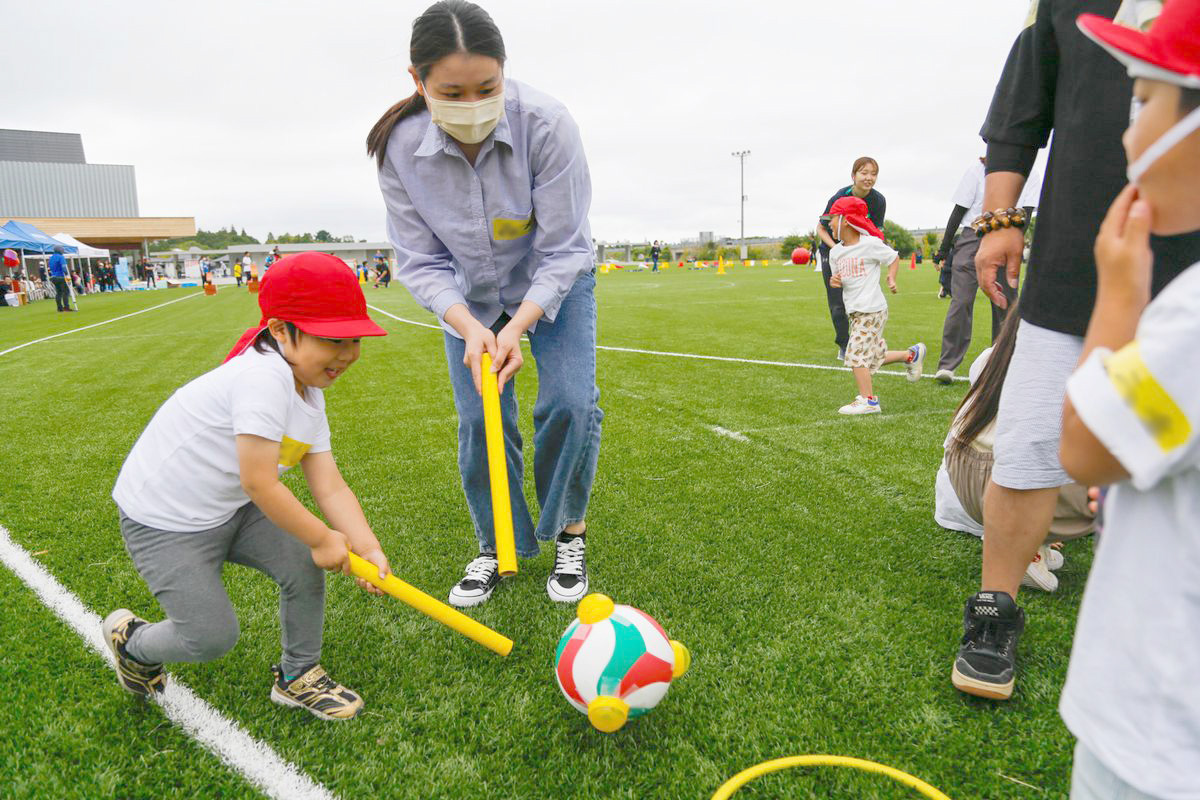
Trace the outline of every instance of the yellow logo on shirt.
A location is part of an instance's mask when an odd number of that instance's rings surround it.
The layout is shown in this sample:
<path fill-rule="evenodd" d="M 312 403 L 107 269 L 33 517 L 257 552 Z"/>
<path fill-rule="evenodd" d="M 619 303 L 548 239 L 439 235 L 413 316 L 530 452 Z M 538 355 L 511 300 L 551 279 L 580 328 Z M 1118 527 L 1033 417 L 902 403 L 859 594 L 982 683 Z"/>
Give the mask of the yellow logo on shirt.
<path fill-rule="evenodd" d="M 1138 342 L 1135 340 L 1107 358 L 1104 363 L 1109 378 L 1118 392 L 1165 453 L 1185 444 L 1191 433 L 1190 423 L 1173 399 L 1151 373 L 1141 356 Z"/>
<path fill-rule="evenodd" d="M 493 219 L 493 237 L 495 241 L 509 241 L 521 238 L 532 232 L 534 228 L 534 216 L 524 219 Z"/>
<path fill-rule="evenodd" d="M 311 444 L 301 442 L 284 436 L 280 445 L 279 465 L 285 467 L 290 468 L 299 464 L 302 459 L 311 448 Z"/>

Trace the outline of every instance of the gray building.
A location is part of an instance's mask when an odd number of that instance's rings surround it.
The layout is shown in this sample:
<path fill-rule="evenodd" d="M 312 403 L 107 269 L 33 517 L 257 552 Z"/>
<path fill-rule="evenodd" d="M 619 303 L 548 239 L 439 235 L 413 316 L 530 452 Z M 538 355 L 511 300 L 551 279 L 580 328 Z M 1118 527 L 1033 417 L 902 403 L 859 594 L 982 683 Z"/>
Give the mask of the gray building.
<path fill-rule="evenodd" d="M 0 217 L 21 218 L 138 217 L 138 205 L 134 167 L 127 165 L 87 164 L 80 134 L 0 129 Z"/>

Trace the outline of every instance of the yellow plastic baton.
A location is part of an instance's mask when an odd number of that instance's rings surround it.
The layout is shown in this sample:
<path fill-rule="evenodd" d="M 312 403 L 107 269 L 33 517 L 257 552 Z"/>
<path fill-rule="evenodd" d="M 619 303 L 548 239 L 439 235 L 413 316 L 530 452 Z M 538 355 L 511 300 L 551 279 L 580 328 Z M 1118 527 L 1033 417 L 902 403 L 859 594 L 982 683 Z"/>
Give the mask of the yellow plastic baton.
<path fill-rule="evenodd" d="M 372 584 L 388 594 L 502 656 L 508 656 L 513 646 L 513 641 L 394 576 L 390 573 L 384 580 L 380 580 L 378 567 L 350 552 L 351 571 L 354 575 Z"/>
<path fill-rule="evenodd" d="M 485 351 L 482 356 L 481 371 L 486 446 L 489 470 L 495 539 L 499 573 L 505 577 L 516 575 L 518 571 L 512 521 L 512 514 L 503 437 L 501 412 L 497 376 L 492 370 L 491 356 Z"/>

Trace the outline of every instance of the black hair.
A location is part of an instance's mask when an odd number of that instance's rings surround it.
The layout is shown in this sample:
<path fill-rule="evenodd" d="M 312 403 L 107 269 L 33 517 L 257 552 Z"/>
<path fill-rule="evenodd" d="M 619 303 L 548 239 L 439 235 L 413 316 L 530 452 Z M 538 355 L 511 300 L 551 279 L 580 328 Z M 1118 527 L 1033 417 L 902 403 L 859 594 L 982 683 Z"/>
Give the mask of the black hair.
<path fill-rule="evenodd" d="M 506 57 L 502 36 L 491 17 L 480 7 L 466 0 L 441 0 L 430 7 L 414 21 L 410 45 L 410 61 L 422 83 L 434 65 L 444 57 L 458 52 L 495 58 L 503 68 Z M 393 129 L 400 121 L 425 109 L 425 99 L 417 91 L 395 104 L 375 123 L 367 137 L 367 153 L 376 158 L 379 167 L 383 167 L 388 140 Z"/>
<path fill-rule="evenodd" d="M 258 335 L 253 342 L 253 348 L 258 352 L 264 354 L 272 350 L 282 356 L 282 352 L 277 341 L 272 335 L 270 329 L 264 329 Z M 289 340 L 295 345 L 298 340 L 300 331 L 293 323 L 284 321 Z"/>
<path fill-rule="evenodd" d="M 1017 301 L 1012 301 L 1009 306 L 1006 317 L 999 333 L 993 343 L 992 351 L 983 369 L 956 409 L 955 416 L 962 412 L 962 419 L 953 431 L 949 448 L 953 451 L 961 451 L 968 447 L 996 417 L 1002 388 L 1015 346 L 1020 315 L 1017 306 Z"/>
<path fill-rule="evenodd" d="M 1181 117 L 1200 107 L 1200 89 L 1185 88 L 1181 88 L 1178 105 Z"/>

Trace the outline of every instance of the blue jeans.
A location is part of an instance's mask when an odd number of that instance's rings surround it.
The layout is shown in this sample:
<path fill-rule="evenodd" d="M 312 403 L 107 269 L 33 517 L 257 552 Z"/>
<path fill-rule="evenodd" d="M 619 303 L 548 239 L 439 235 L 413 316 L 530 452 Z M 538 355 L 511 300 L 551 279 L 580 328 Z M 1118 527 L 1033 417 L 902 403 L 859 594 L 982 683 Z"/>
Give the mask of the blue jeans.
<path fill-rule="evenodd" d="M 599 393 L 595 375 L 596 318 L 595 274 L 582 275 L 566 296 L 553 323 L 541 319 L 529 336 L 530 349 L 537 366 L 539 387 L 533 411 L 535 487 L 541 514 L 535 529 L 523 490 L 524 470 L 522 438 L 517 426 L 516 381 L 509 380 L 501 396 L 501 411 L 516 552 L 524 558 L 538 555 L 540 541 L 551 541 L 567 526 L 584 521 L 597 466 L 603 413 L 598 406 Z M 446 333 L 445 352 L 458 415 L 459 465 L 465 494 L 481 551 L 496 552 L 482 404 L 468 367 L 464 366 L 465 341 Z"/>

